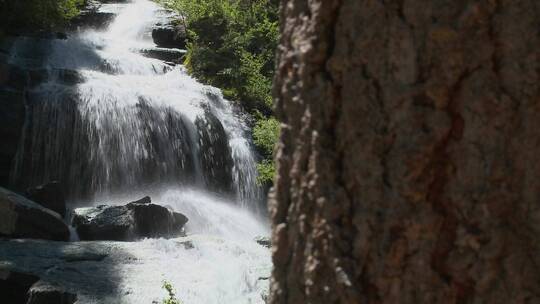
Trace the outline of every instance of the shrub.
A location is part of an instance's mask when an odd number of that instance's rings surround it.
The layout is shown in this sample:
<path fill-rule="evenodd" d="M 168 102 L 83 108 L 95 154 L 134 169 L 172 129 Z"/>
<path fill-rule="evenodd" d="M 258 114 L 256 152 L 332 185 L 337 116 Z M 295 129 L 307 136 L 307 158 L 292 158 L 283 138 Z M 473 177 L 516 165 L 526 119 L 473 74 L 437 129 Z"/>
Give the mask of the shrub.
<path fill-rule="evenodd" d="M 189 38 L 187 55 L 184 63 L 189 72 L 200 81 L 221 88 L 226 98 L 238 101 L 242 108 L 254 115 L 257 121 L 253 130 L 254 140 L 264 159 L 258 164 L 259 183 L 271 183 L 275 169 L 272 158 L 279 131 L 279 123 L 272 115 L 272 102 L 271 88 L 275 68 L 274 61 L 279 32 L 278 23 L 278 0 L 156 0 L 180 12 L 185 18 Z"/>
<path fill-rule="evenodd" d="M 175 9 L 185 15 L 189 38 L 188 50 L 185 65 L 192 75 L 202 81 L 222 89 L 227 97 L 238 101 L 249 112 L 259 111 L 270 116 L 272 107 L 271 86 L 274 70 L 274 58 L 278 37 L 278 19 L 277 12 L 278 4 L 276 0 L 160 0 L 167 6 Z"/>
<path fill-rule="evenodd" d="M 275 118 L 272 117 L 268 118 L 259 118 L 253 130 L 254 142 L 260 150 L 264 157 L 263 161 L 258 164 L 257 168 L 259 173 L 258 180 L 259 184 L 271 184 L 275 173 L 275 166 L 273 160 L 273 156 L 276 144 L 278 140 L 280 129 L 279 123 Z"/>
<path fill-rule="evenodd" d="M 164 281 L 162 287 L 167 291 L 168 295 L 169 296 L 165 299 L 163 299 L 162 304 L 182 304 L 182 302 L 176 298 L 176 295 L 173 287 L 171 283 L 166 281 Z"/>
<path fill-rule="evenodd" d="M 273 155 L 274 148 L 279 136 L 279 122 L 275 118 L 271 117 L 266 119 L 261 117 L 257 122 L 253 130 L 253 135 L 255 144 L 260 147 L 262 151 L 265 156 L 270 157 Z"/>
<path fill-rule="evenodd" d="M 273 183 L 273 181 L 275 174 L 275 165 L 272 159 L 264 159 L 263 161 L 257 164 L 257 168 L 258 172 L 257 183 L 258 181 L 259 185 L 269 184 Z"/>

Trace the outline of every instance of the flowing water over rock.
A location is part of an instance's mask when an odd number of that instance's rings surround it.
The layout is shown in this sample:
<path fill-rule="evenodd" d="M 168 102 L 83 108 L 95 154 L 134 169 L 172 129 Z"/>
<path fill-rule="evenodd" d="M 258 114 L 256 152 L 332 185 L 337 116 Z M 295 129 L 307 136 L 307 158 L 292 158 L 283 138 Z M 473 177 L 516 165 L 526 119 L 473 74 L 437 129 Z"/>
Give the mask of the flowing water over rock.
<path fill-rule="evenodd" d="M 151 303 L 166 296 L 161 287 L 163 279 L 174 285 L 184 303 L 262 303 L 271 266 L 269 250 L 252 240 L 257 236 L 269 234 L 268 224 L 261 215 L 262 193 L 256 182 L 256 158 L 251 148 L 243 115 L 215 88 L 203 85 L 187 75 L 183 67 L 143 56 L 144 51 L 155 47 L 151 40 L 151 26 L 159 21 L 162 12 L 158 6 L 148 0 L 137 0 L 124 4 L 104 4 L 99 10 L 119 14 L 105 31 L 89 30 L 70 35 L 67 40 L 19 38 L 13 42 L 9 59 L 10 64 L 39 71 L 40 84 L 27 93 L 27 105 L 23 139 L 20 144 L 11 177 L 12 183 L 21 189 L 53 180 L 62 181 L 70 201 L 82 205 L 102 203 L 119 204 L 149 193 L 154 202 L 171 207 L 191 219 L 186 228 L 189 237 L 169 240 L 157 239 L 128 243 L 106 242 L 85 242 L 59 243 L 32 241 L 0 241 L 0 262 L 15 268 L 39 274 L 79 294 L 79 303 Z M 28 252 L 44 252 L 37 256 Z"/>
<path fill-rule="evenodd" d="M 172 66 L 159 60 L 143 57 L 139 52 L 153 46 L 150 36 L 151 25 L 159 20 L 159 7 L 148 1 L 138 1 L 126 5 L 113 4 L 103 5 L 105 10 L 120 11 L 119 15 L 105 32 L 88 31 L 66 40 L 43 40 L 36 50 L 36 39 L 18 39 L 12 49 L 12 62 L 22 65 L 44 65 L 48 71 L 47 80 L 31 92 L 25 136 L 12 176 L 13 182 L 21 187 L 59 179 L 66 187 L 72 199 L 101 197 L 131 189 L 167 184 L 196 186 L 225 194 L 244 204 L 260 199 L 261 194 L 255 182 L 256 174 L 255 160 L 245 136 L 246 130 L 239 113 L 222 96 L 218 89 L 201 84 L 189 77 L 181 66 Z"/>

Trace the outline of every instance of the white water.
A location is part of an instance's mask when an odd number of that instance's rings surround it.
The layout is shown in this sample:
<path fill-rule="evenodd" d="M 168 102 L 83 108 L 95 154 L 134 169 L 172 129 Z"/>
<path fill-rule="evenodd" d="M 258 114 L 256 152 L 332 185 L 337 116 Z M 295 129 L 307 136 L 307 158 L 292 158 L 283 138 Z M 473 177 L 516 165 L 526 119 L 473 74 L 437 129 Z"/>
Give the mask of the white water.
<path fill-rule="evenodd" d="M 168 206 L 188 216 L 187 237 L 169 240 L 155 239 L 132 243 L 115 243 L 115 248 L 121 248 L 133 256 L 117 264 L 118 291 L 105 299 L 82 294 L 81 303 L 152 303 L 166 297 L 161 285 L 163 280 L 171 282 L 184 304 L 225 303 L 265 303 L 260 295 L 268 289 L 268 278 L 271 268 L 270 251 L 254 242 L 254 237 L 269 235 L 268 224 L 256 215 L 261 195 L 256 182 L 255 156 L 245 135 L 247 127 L 218 89 L 200 84 L 188 75 L 181 66 L 171 66 L 161 61 L 144 57 L 137 53 L 137 49 L 152 46 L 147 29 L 158 19 L 159 7 L 147 0 L 136 0 L 125 5 L 103 5 L 102 10 L 118 11 L 119 15 L 105 32 L 87 31 L 65 41 L 55 41 L 45 63 L 54 77 L 34 91 L 40 97 L 31 110 L 33 126 L 26 126 L 27 139 L 20 150 L 19 163 L 14 173 L 15 179 L 30 174 L 34 183 L 59 178 L 73 186 L 72 197 L 78 198 L 85 191 L 90 191 L 93 201 L 107 203 L 124 203 L 152 190 L 152 202 Z M 85 80 L 74 87 L 61 84 L 53 69 L 77 70 Z M 231 186 L 223 191 L 213 184 L 224 178 Z M 14 48 L 22 50 L 28 41 L 21 40 Z M 228 170 L 224 150 L 232 162 Z M 32 151 L 30 159 L 22 157 L 28 150 Z M 186 248 L 185 241 L 191 241 L 193 248 Z M 115 202 L 113 198 L 124 197 Z"/>
<path fill-rule="evenodd" d="M 121 248 L 129 253 L 133 262 L 120 262 L 117 271 L 122 279 L 118 287 L 118 298 L 109 300 L 118 303 L 151 303 L 165 298 L 166 294 L 161 287 L 164 280 L 171 282 L 175 288 L 178 296 L 185 304 L 250 303 L 265 303 L 261 294 L 267 294 L 271 264 L 270 251 L 252 240 L 257 236 L 269 234 L 268 227 L 264 220 L 256 218 L 252 214 L 216 197 L 204 194 L 196 190 L 182 189 L 167 191 L 155 197 L 157 201 L 187 215 L 190 220 L 187 227 L 188 237 L 167 240 L 163 239 L 149 239 L 134 243 L 117 243 Z M 186 248 L 186 242 L 190 242 L 194 248 Z"/>
<path fill-rule="evenodd" d="M 72 198 L 92 197 L 100 198 L 137 188 L 152 188 L 165 184 L 195 186 L 208 190 L 228 194 L 243 207 L 259 208 L 255 201 L 261 200 L 261 192 L 256 183 L 256 160 L 246 136 L 247 128 L 241 116 L 216 88 L 200 84 L 188 75 L 182 66 L 173 66 L 159 60 L 143 57 L 138 50 L 154 46 L 150 35 L 151 25 L 160 20 L 161 11 L 157 5 L 147 0 L 137 0 L 126 5 L 104 4 L 102 10 L 119 11 L 119 15 L 105 32 L 87 31 L 65 40 L 49 41 L 45 63 L 50 73 L 49 80 L 34 91 L 31 100 L 37 100 L 30 109 L 33 125 L 26 129 L 24 145 L 19 151 L 18 161 L 13 174 L 15 184 L 27 185 L 29 176 L 33 185 L 56 178 L 66 184 Z M 59 79 L 65 69 L 74 71 L 85 80 L 76 86 L 63 84 Z M 22 39 L 16 44 L 14 54 L 34 52 L 32 42 Z M 72 164 L 66 169 L 66 161 Z"/>

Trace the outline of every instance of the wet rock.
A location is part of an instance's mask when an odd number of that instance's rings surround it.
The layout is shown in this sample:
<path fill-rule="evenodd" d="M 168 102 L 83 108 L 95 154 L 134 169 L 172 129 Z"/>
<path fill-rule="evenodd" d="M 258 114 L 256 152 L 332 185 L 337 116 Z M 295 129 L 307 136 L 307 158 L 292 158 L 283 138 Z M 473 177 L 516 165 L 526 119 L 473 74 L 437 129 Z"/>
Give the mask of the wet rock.
<path fill-rule="evenodd" d="M 76 229 L 81 240 L 105 240 L 130 241 L 142 238 L 173 237 L 181 235 L 184 227 L 188 220 L 185 216 L 179 213 L 173 212 L 160 205 L 152 204 L 148 196 L 143 199 L 120 206 L 112 206 L 102 205 L 97 207 L 87 208 L 79 208 L 74 211 L 73 225 Z"/>
<path fill-rule="evenodd" d="M 57 285 L 44 281 L 38 281 L 29 289 L 28 294 L 28 299 L 27 304 L 71 304 L 77 302 L 77 296 L 64 290 L 63 288 Z"/>
<path fill-rule="evenodd" d="M 233 166 L 232 152 L 228 142 L 228 136 L 223 126 L 218 118 L 207 108 L 204 116 L 199 116 L 195 121 L 199 134 L 200 158 L 204 175 L 206 178 L 207 186 L 214 191 L 225 194 L 231 193 L 233 188 L 232 174 Z"/>
<path fill-rule="evenodd" d="M 66 69 L 31 69 L 26 71 L 28 75 L 28 80 L 27 87 L 33 88 L 47 81 L 54 80 L 56 83 L 66 85 L 75 85 L 83 82 L 84 78 L 78 71 Z"/>
<path fill-rule="evenodd" d="M 187 241 L 179 242 L 179 244 L 183 245 L 184 249 L 188 250 L 192 249 L 196 248 L 195 247 L 192 241 L 190 240 Z"/>
<path fill-rule="evenodd" d="M 0 236 L 11 238 L 29 238 L 65 241 L 69 240 L 69 231 L 67 226 L 63 221 L 59 214 L 6 189 L 0 187 Z"/>
<path fill-rule="evenodd" d="M 140 199 L 129 203 L 130 204 L 136 205 L 137 204 L 151 204 L 151 198 L 148 196 L 146 196 Z"/>
<path fill-rule="evenodd" d="M 39 280 L 38 276 L 10 270 L 6 269 L 0 269 L 0 292 L 2 303 L 11 303 L 15 304 L 22 303 L 27 303 L 28 296 L 28 292 L 32 285 Z"/>
<path fill-rule="evenodd" d="M 41 205 L 58 213 L 63 217 L 65 216 L 66 212 L 66 202 L 63 190 L 61 185 L 58 181 L 53 181 L 27 190 L 27 197 L 31 200 Z"/>
<path fill-rule="evenodd" d="M 271 248 L 271 241 L 270 237 L 257 236 L 254 240 L 260 245 L 267 248 Z"/>
<path fill-rule="evenodd" d="M 171 48 L 177 48 L 184 49 L 186 46 L 187 31 L 182 20 L 182 17 L 175 13 L 169 10 L 161 10 L 159 16 L 160 21 L 156 23 L 152 31 L 152 36 L 154 43 L 160 47 Z"/>
<path fill-rule="evenodd" d="M 76 229 L 80 239 L 83 240 L 116 240 L 120 241 L 133 239 L 133 235 L 132 231 L 135 224 L 130 210 L 125 206 L 112 206 L 102 205 L 94 208 L 80 208 L 74 210 L 74 215 L 72 224 Z"/>
<path fill-rule="evenodd" d="M 160 47 L 171 48 L 177 48 L 184 49 L 186 46 L 186 34 L 185 30 L 183 26 L 175 25 L 161 25 L 155 27 L 152 31 L 152 36 L 154 43 Z"/>
<path fill-rule="evenodd" d="M 157 47 L 158 48 L 148 48 L 140 50 L 139 52 L 146 57 L 160 60 L 168 62 L 181 63 L 186 53 L 185 50 L 165 48 L 161 48 Z"/>
<path fill-rule="evenodd" d="M 13 165 L 13 163 L 21 136 L 23 128 L 25 116 L 25 97 L 23 92 L 16 90 L 0 87 L 0 121 L 2 121 L 2 126 L 0 129 L 0 137 L 2 140 L 2 149 L 0 149 L 0 185 L 8 185 L 10 176 L 9 173 Z"/>
<path fill-rule="evenodd" d="M 94 10 L 85 10 L 78 16 L 72 20 L 70 25 L 72 30 L 80 29 L 82 28 L 103 29 L 107 27 L 114 19 L 116 15 L 110 12 L 102 12 Z"/>

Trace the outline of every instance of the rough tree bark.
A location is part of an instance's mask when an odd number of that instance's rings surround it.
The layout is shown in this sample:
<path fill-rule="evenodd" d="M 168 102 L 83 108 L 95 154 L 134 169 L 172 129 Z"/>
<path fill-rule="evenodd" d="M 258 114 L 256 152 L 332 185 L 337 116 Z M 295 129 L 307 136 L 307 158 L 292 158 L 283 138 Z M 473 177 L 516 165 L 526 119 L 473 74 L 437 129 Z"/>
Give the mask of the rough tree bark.
<path fill-rule="evenodd" d="M 540 96 L 539 92 L 540 0 L 282 0 L 282 33 L 275 87 L 278 117 L 283 121 L 278 154 L 278 175 L 270 202 L 273 231 L 273 272 L 269 302 L 275 304 L 336 303 L 540 303 Z"/>

